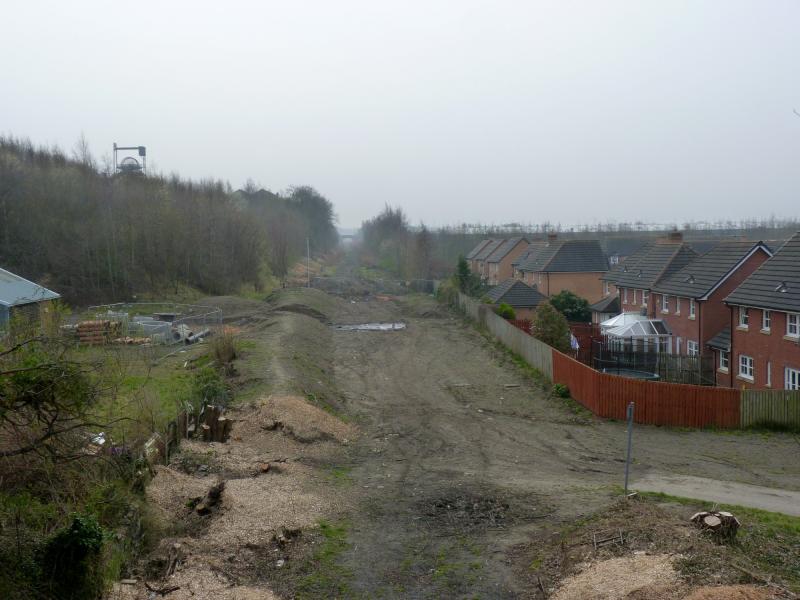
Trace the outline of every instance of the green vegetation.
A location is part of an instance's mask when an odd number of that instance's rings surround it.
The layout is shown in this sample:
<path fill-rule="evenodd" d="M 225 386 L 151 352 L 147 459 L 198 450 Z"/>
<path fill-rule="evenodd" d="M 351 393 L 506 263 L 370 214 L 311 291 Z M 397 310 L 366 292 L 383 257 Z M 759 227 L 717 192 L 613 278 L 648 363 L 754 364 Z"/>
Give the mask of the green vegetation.
<path fill-rule="evenodd" d="M 589 306 L 589 302 L 585 299 L 580 297 L 568 290 L 564 290 L 550 297 L 549 301 L 556 310 L 563 314 L 567 321 L 572 322 L 588 323 L 591 322 L 591 312 Z"/>
<path fill-rule="evenodd" d="M 536 310 L 533 326 L 533 330 L 536 337 L 545 343 L 562 352 L 568 352 L 570 349 L 570 335 L 569 326 L 563 314 L 557 311 L 550 302 L 544 302 Z"/>
<path fill-rule="evenodd" d="M 564 384 L 557 383 L 553 385 L 552 392 L 554 396 L 561 398 L 570 398 L 570 393 L 569 388 Z"/>
<path fill-rule="evenodd" d="M 511 320 L 515 319 L 515 311 L 511 306 L 506 303 L 502 303 L 495 308 L 495 313 L 502 318 L 507 320 Z"/>
<path fill-rule="evenodd" d="M 351 570 L 341 565 L 340 561 L 341 555 L 351 546 L 347 540 L 349 526 L 347 522 L 331 522 L 323 520 L 319 524 L 322 539 L 318 547 L 308 559 L 302 571 L 308 573 L 298 581 L 296 592 L 298 598 L 338 598 L 350 596 L 352 591 L 350 584 L 353 575 Z"/>
<path fill-rule="evenodd" d="M 69 301 L 87 304 L 151 297 L 233 293 L 248 287 L 260 292 L 267 276 L 284 277 L 291 263 L 305 253 L 307 237 L 315 254 L 329 252 L 338 242 L 332 203 L 309 186 L 292 188 L 284 194 L 274 194 L 251 184 L 236 193 L 222 181 L 192 182 L 173 177 L 116 174 L 100 169 L 84 144 L 70 158 L 58 149 L 35 148 L 30 142 L 0 136 L 0 183 L 3 225 L 0 229 L 0 255 L 4 260 L 3 267 L 36 281 L 42 281 Z"/>

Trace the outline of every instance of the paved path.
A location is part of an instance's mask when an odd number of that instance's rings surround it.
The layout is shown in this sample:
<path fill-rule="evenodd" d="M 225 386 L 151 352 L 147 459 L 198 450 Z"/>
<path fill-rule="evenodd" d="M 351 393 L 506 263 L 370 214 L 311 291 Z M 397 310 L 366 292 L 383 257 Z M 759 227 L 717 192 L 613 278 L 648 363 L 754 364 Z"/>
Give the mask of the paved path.
<path fill-rule="evenodd" d="M 689 476 L 649 474 L 634 481 L 631 487 L 635 490 L 649 492 L 659 492 L 671 495 L 708 501 L 750 507 L 800 517 L 800 492 L 765 487 Z"/>

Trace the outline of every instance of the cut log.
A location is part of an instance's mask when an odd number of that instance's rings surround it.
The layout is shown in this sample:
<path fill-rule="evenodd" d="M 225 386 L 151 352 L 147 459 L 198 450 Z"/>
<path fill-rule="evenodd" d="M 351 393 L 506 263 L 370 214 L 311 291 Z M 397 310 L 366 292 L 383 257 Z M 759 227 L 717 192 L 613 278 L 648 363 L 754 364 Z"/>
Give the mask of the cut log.
<path fill-rule="evenodd" d="M 710 515 L 703 518 L 703 523 L 709 528 L 714 529 L 719 528 L 722 523 L 721 519 L 718 516 Z"/>
<path fill-rule="evenodd" d="M 200 427 L 201 431 L 201 437 L 202 441 L 208 442 L 212 441 L 212 431 L 210 426 L 206 424 L 202 424 Z"/>

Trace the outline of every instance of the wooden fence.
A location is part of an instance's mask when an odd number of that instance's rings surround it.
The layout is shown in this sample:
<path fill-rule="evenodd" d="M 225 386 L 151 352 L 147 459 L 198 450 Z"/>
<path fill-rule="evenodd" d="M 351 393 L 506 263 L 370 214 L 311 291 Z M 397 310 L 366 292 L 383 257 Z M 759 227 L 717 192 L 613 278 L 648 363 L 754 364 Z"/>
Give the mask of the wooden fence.
<path fill-rule="evenodd" d="M 741 427 L 763 426 L 784 426 L 790 429 L 800 430 L 800 392 L 783 390 L 742 390 L 741 395 Z"/>
<path fill-rule="evenodd" d="M 630 401 L 635 403 L 634 419 L 637 423 L 668 426 L 733 428 L 763 425 L 800 429 L 800 391 L 759 391 L 640 380 L 601 373 L 544 344 L 495 314 L 490 307 L 459 293 L 458 305 L 469 317 L 487 327 L 492 334 L 507 347 L 520 355 L 532 366 L 538 369 L 552 382 L 566 385 L 574 399 L 598 416 L 621 420 L 625 419 L 627 406 Z"/>
<path fill-rule="evenodd" d="M 459 294 L 459 306 L 474 320 L 482 324 L 500 341 L 508 348 L 519 355 L 529 364 L 544 374 L 550 381 L 553 377 L 552 348 L 546 344 L 526 333 L 494 313 L 488 305 L 483 305 L 463 294 Z"/>

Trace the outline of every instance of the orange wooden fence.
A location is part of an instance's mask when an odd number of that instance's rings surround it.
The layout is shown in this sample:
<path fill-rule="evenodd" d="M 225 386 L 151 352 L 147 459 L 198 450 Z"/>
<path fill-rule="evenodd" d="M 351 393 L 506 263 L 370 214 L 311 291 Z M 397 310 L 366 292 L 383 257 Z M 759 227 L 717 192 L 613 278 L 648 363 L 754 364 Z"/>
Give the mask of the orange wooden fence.
<path fill-rule="evenodd" d="M 632 401 L 635 405 L 634 419 L 637 423 L 674 426 L 735 428 L 740 426 L 740 391 L 735 389 L 645 381 L 600 373 L 553 349 L 553 382 L 567 385 L 573 398 L 600 417 L 625 420 L 627 404 Z"/>

